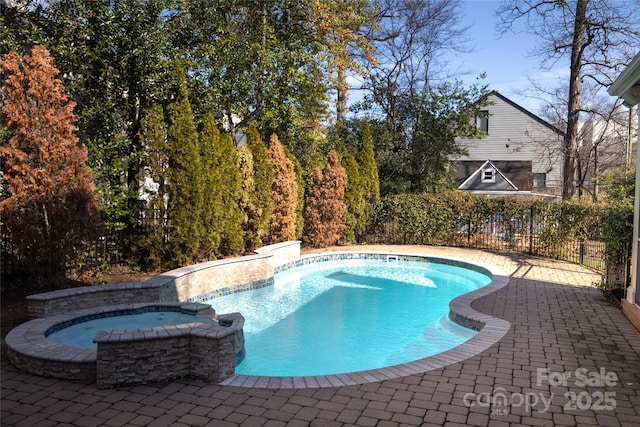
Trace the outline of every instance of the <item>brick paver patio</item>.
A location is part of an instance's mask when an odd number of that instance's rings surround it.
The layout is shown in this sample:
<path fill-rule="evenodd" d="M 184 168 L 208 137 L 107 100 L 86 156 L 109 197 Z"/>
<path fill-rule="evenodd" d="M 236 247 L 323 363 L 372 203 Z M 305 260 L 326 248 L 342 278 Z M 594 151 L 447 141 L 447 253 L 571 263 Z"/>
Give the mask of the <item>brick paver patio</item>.
<path fill-rule="evenodd" d="M 186 381 L 100 390 L 93 385 L 79 384 L 25 374 L 9 365 L 3 350 L 1 378 L 1 426 L 8 426 L 261 426 L 503 426 L 640 426 L 640 334 L 621 313 L 620 309 L 607 302 L 593 285 L 600 277 L 579 266 L 553 260 L 475 250 L 410 246 L 406 247 L 374 247 L 378 250 L 448 256 L 494 265 L 511 275 L 509 285 L 497 292 L 479 299 L 471 305 L 478 311 L 509 321 L 513 326 L 501 341 L 478 355 L 440 369 L 387 381 L 340 387 L 308 389 L 254 389 Z"/>

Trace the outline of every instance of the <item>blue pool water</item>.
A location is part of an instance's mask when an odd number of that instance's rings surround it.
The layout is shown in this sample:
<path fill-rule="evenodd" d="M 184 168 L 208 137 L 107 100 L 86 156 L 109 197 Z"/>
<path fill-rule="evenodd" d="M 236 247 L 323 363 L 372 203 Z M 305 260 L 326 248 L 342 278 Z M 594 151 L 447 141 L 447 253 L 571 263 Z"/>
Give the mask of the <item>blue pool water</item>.
<path fill-rule="evenodd" d="M 113 330 L 136 329 L 146 327 L 155 327 L 199 322 L 204 323 L 215 323 L 214 319 L 209 319 L 205 317 L 192 315 L 179 312 L 165 311 L 153 311 L 141 313 L 98 318 L 77 323 L 59 330 L 47 336 L 47 338 L 57 343 L 69 346 L 84 348 L 97 348 L 97 344 L 92 341 L 99 330 Z"/>
<path fill-rule="evenodd" d="M 236 374 L 272 376 L 302 376 L 335 374 L 373 369 L 412 361 L 456 347 L 477 333 L 448 320 L 449 303 L 453 298 L 488 284 L 492 279 L 485 274 L 451 265 L 435 263 L 373 260 L 344 260 L 334 262 L 323 262 L 291 269 L 276 275 L 274 285 L 251 291 L 238 293 L 206 301 L 219 313 L 241 312 L 245 318 L 244 328 L 246 357 L 236 369 Z"/>

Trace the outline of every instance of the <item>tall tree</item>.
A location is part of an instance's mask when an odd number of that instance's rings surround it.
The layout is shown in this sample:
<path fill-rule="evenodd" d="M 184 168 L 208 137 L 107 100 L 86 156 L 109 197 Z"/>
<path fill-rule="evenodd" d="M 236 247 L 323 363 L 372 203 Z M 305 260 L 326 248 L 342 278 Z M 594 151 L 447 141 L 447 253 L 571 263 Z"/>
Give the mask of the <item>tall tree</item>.
<path fill-rule="evenodd" d="M 295 239 L 301 239 L 304 227 L 304 211 L 305 199 L 306 175 L 301 163 L 290 150 L 286 150 L 287 157 L 292 163 L 294 168 L 297 191 L 297 198 L 295 214 L 296 218 L 296 228 Z"/>
<path fill-rule="evenodd" d="M 449 166 L 451 156 L 464 154 L 464 149 L 457 143 L 456 138 L 468 138 L 481 137 L 482 132 L 476 125 L 476 118 L 482 116 L 482 108 L 487 105 L 488 93 L 485 87 L 478 87 L 464 88 L 459 81 L 452 84 L 444 84 L 434 89 L 430 95 L 417 101 L 411 119 L 412 131 L 409 140 L 410 164 L 410 172 L 406 178 L 410 181 L 410 192 L 433 192 L 448 188 L 452 183 Z"/>
<path fill-rule="evenodd" d="M 38 2 L 34 6 L 28 1 L 19 1 L 2 0 L 0 3 L 0 55 L 10 51 L 23 52 L 36 45 L 44 45 L 49 40 L 48 27 L 47 23 L 40 14 L 45 5 Z"/>
<path fill-rule="evenodd" d="M 350 244 L 355 242 L 361 233 L 366 210 L 367 206 L 364 198 L 365 182 L 355 158 L 350 153 L 346 152 L 341 155 L 341 165 L 344 167 L 347 178 L 344 193 L 344 201 L 347 208 L 343 216 L 343 220 L 344 228 L 341 232 L 341 243 Z"/>
<path fill-rule="evenodd" d="M 142 160 L 144 167 L 142 174 L 137 175 L 137 181 L 143 183 L 142 193 L 147 200 L 145 210 L 145 226 L 146 237 L 144 246 L 137 245 L 140 255 L 149 257 L 141 260 L 156 266 L 160 265 L 170 268 L 200 260 L 204 255 L 201 251 L 204 240 L 204 220 L 206 216 L 204 202 L 204 184 L 205 178 L 201 156 L 199 138 L 188 96 L 184 71 L 180 65 L 176 64 L 172 75 L 174 88 L 173 102 L 164 109 L 158 104 L 150 108 L 141 122 L 141 138 L 145 148 L 145 154 Z"/>
<path fill-rule="evenodd" d="M 168 184 L 168 195 L 167 206 L 169 223 L 167 243 L 169 252 L 169 261 L 175 265 L 181 265 L 197 261 L 201 255 L 200 250 L 204 231 L 203 216 L 203 173 L 200 152 L 199 139 L 187 91 L 185 71 L 180 65 L 176 65 L 173 76 L 177 86 L 174 101 L 167 108 L 166 114 L 167 118 Z"/>
<path fill-rule="evenodd" d="M 599 87 L 591 82 L 584 82 L 582 86 L 582 95 L 581 116 L 578 132 L 578 138 L 579 142 L 576 159 L 576 191 L 579 198 L 588 195 L 595 201 L 599 198 L 600 187 L 604 176 L 612 171 L 623 170 L 627 163 L 627 158 L 630 134 L 637 125 L 633 120 L 629 122 L 629 110 L 623 108 L 621 100 L 613 100 L 610 96 L 601 92 Z M 542 115 L 546 120 L 561 129 L 566 129 L 567 109 L 567 96 L 568 92 L 565 87 L 549 93 L 549 101 L 543 106 Z M 552 144 L 543 144 L 541 151 L 552 153 L 561 149 L 551 147 Z"/>
<path fill-rule="evenodd" d="M 532 54 L 542 57 L 542 66 L 553 64 L 562 59 L 567 59 L 570 70 L 567 101 L 566 135 L 563 150 L 564 160 L 563 199 L 572 198 L 576 189 L 579 123 L 582 105 L 581 86 L 585 79 L 589 79 L 602 86 L 609 86 L 621 70 L 630 60 L 640 42 L 640 20 L 633 2 L 613 2 L 605 0 L 573 0 L 552 2 L 544 0 L 519 0 L 517 1 L 505 1 L 498 10 L 498 15 L 501 19 L 500 27 L 504 32 L 512 29 L 516 21 L 523 21 L 527 30 L 538 37 L 540 41 L 539 47 Z"/>
<path fill-rule="evenodd" d="M 579 198 L 588 195 L 595 201 L 599 199 L 601 184 L 604 176 L 612 172 L 625 169 L 627 149 L 629 145 L 630 131 L 634 126 L 633 122 L 629 122 L 629 111 L 623 108 L 621 100 L 614 100 L 601 94 L 593 96 L 589 111 L 583 111 L 578 137 L 580 142 L 576 159 L 576 182 L 577 194 Z"/>
<path fill-rule="evenodd" d="M 347 207 L 343 200 L 347 178 L 345 170 L 341 165 L 339 155 L 333 150 L 328 153 L 328 162 L 324 168 L 317 167 L 310 177 L 312 187 L 305 210 L 305 242 L 314 247 L 324 247 L 334 245 L 339 241 L 340 235 L 345 226 L 343 220 Z"/>
<path fill-rule="evenodd" d="M 47 49 L 42 46 L 35 46 L 22 58 L 13 50 L 2 59 L 3 100 L 1 126 L 12 134 L 9 140 L 0 147 L 0 153 L 3 163 L 3 185 L 8 196 L 0 202 L 0 212 L 4 225 L 24 259 L 33 260 L 35 269 L 42 262 L 46 268 L 45 274 L 51 276 L 64 272 L 67 259 L 73 256 L 74 248 L 82 243 L 82 239 L 97 232 L 98 206 L 94 194 L 93 174 L 86 168 L 87 148 L 79 145 L 75 124 L 77 117 L 72 111 L 76 103 L 69 101 L 61 81 L 56 76 L 58 72 Z"/>
<path fill-rule="evenodd" d="M 347 174 L 347 182 L 345 192 L 345 201 L 347 208 L 344 218 L 345 228 L 342 234 L 342 241 L 350 243 L 356 241 L 361 242 L 366 233 L 369 223 L 380 197 L 380 185 L 377 166 L 375 158 L 373 139 L 368 122 L 354 119 L 345 122 L 345 126 L 337 127 L 331 136 L 334 144 L 341 153 L 341 163 Z"/>
<path fill-rule="evenodd" d="M 242 234 L 244 245 L 248 251 L 260 246 L 256 243 L 257 238 L 254 229 L 254 225 L 257 207 L 253 198 L 255 187 L 253 157 L 250 148 L 245 144 L 237 146 L 238 160 L 238 170 L 240 171 L 241 181 L 240 206 L 243 215 L 242 220 Z"/>
<path fill-rule="evenodd" d="M 376 164 L 373 140 L 368 121 L 365 121 L 362 126 L 360 137 L 360 147 L 357 159 L 362 178 L 364 188 L 363 194 L 365 202 L 365 218 L 357 236 L 359 239 L 363 237 L 362 234 L 366 230 L 369 220 L 372 216 L 375 208 L 380 199 L 380 185 L 377 164 Z"/>
<path fill-rule="evenodd" d="M 269 243 L 275 243 L 294 240 L 296 236 L 296 211 L 298 199 L 298 191 L 296 179 L 296 175 L 293 164 L 286 154 L 285 149 L 279 141 L 277 135 L 273 134 L 270 139 L 270 143 L 267 153 L 268 159 L 273 168 L 273 179 L 271 185 L 271 196 L 273 207 L 270 221 L 270 225 L 268 239 Z"/>
<path fill-rule="evenodd" d="M 244 247 L 242 236 L 242 212 L 240 208 L 241 187 L 242 183 L 240 171 L 238 167 L 238 155 L 231 136 L 225 133 L 221 133 L 212 114 L 206 114 L 200 135 L 201 157 L 203 164 L 203 222 L 205 226 L 205 241 L 204 248 L 209 255 L 217 257 L 241 253 Z"/>
<path fill-rule="evenodd" d="M 425 96 L 431 87 L 439 84 L 450 76 L 445 72 L 446 63 L 442 63 L 443 53 L 466 51 L 466 33 L 468 28 L 461 25 L 460 2 L 456 0 L 381 0 L 377 15 L 377 26 L 373 27 L 367 36 L 374 49 L 373 54 L 377 60 L 364 63 L 369 67 L 368 78 L 364 86 L 367 91 L 366 102 L 375 104 L 392 126 L 400 124 L 403 114 L 401 110 L 412 103 L 413 98 Z"/>
<path fill-rule="evenodd" d="M 169 196 L 168 189 L 170 179 L 168 170 L 169 160 L 169 149 L 167 141 L 167 127 L 163 107 L 158 103 L 144 112 L 141 121 L 140 137 L 145 147 L 145 153 L 141 160 L 142 167 L 138 179 L 142 184 L 141 189 L 143 204 L 139 212 L 141 233 L 136 240 L 133 251 L 140 259 L 141 263 L 146 266 L 159 266 L 167 258 L 165 246 L 169 215 L 167 201 Z"/>
<path fill-rule="evenodd" d="M 395 194 L 411 192 L 438 191 L 451 185 L 449 170 L 452 155 L 464 154 L 464 149 L 458 143 L 457 138 L 481 137 L 481 133 L 475 124 L 475 118 L 482 115 L 483 107 L 487 105 L 489 93 L 486 86 L 473 85 L 465 88 L 460 81 L 433 86 L 427 95 L 414 98 L 403 110 L 402 116 L 396 118 L 397 122 L 392 123 L 383 118 L 370 120 L 374 142 L 380 182 L 380 193 L 385 194 Z"/>
<path fill-rule="evenodd" d="M 267 150 L 255 124 L 251 124 L 246 135 L 246 145 L 250 153 L 250 157 L 244 155 L 240 158 L 246 168 L 251 162 L 251 168 L 244 172 L 244 191 L 247 197 L 247 203 L 244 204 L 245 222 L 244 230 L 245 234 L 245 247 L 249 250 L 255 249 L 263 244 L 269 230 L 270 219 L 273 206 L 271 198 L 271 187 L 273 180 L 273 168 L 267 157 Z"/>
<path fill-rule="evenodd" d="M 219 118 L 223 116 L 230 127 L 246 128 L 251 123 L 257 124 L 263 136 L 278 135 L 280 140 L 306 167 L 310 143 L 319 135 L 322 121 L 329 117 L 330 95 L 337 87 L 337 68 L 347 72 L 359 67 L 351 54 L 367 51 L 367 41 L 358 29 L 371 19 L 371 3 L 365 0 L 347 2 L 340 0 L 296 1 L 267 0 L 258 2 L 228 0 L 213 2 L 199 0 L 178 5 L 171 19 L 173 45 L 190 62 L 193 74 L 202 77 L 204 83 L 199 89 Z"/>
<path fill-rule="evenodd" d="M 449 160 L 448 155 L 458 152 L 456 137 L 464 137 L 469 129 L 467 115 L 473 117 L 486 98 L 486 88 L 477 84 L 465 89 L 447 70 L 443 53 L 467 52 L 467 28 L 461 22 L 460 1 L 453 0 L 382 0 L 378 14 L 378 26 L 367 35 L 373 47 L 377 62 L 372 62 L 364 85 L 365 93 L 363 101 L 354 105 L 352 109 L 367 113 L 373 136 L 382 193 L 418 192 L 440 188 L 445 184 Z M 452 98 L 451 104 L 445 101 Z"/>

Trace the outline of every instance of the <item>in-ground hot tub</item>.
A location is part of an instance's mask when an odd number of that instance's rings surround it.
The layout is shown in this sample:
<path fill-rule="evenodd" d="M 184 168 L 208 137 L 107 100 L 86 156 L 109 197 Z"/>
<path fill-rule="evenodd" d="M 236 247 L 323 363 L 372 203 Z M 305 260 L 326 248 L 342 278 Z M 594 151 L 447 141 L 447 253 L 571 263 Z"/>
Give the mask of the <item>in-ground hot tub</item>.
<path fill-rule="evenodd" d="M 243 317 L 238 313 L 216 315 L 212 307 L 204 303 L 162 303 L 122 304 L 75 311 L 29 321 L 10 331 L 6 338 L 9 361 L 21 370 L 38 375 L 87 382 L 96 381 L 99 388 L 104 388 L 127 384 L 142 383 L 188 377 L 215 382 L 219 382 L 234 374 L 235 365 L 244 357 Z M 147 327 L 143 324 L 136 328 L 105 330 L 98 331 L 93 340 L 98 346 L 80 346 L 53 341 L 49 336 L 97 319 L 122 319 L 125 323 L 128 316 L 150 313 L 169 313 L 181 313 L 181 322 L 192 316 L 193 322 Z"/>

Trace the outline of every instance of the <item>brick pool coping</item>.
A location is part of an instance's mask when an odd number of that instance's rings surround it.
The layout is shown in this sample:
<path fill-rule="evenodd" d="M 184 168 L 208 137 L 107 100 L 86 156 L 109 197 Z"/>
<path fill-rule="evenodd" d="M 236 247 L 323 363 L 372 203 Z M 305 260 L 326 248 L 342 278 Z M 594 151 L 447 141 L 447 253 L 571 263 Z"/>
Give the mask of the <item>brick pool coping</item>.
<path fill-rule="evenodd" d="M 281 389 L 294 389 L 334 387 L 363 384 L 398 378 L 439 369 L 472 357 L 488 349 L 502 339 L 511 328 L 510 322 L 478 312 L 470 306 L 473 301 L 503 288 L 509 283 L 509 277 L 504 270 L 494 266 L 449 257 L 414 254 L 379 252 L 368 251 L 364 252 L 352 251 L 348 252 L 334 252 L 327 254 L 310 254 L 290 264 L 298 265 L 316 262 L 328 261 L 342 259 L 364 259 L 371 255 L 375 258 L 379 256 L 403 257 L 407 259 L 419 258 L 426 261 L 438 262 L 476 269 L 484 269 L 492 275 L 492 282 L 484 287 L 457 297 L 450 302 L 449 318 L 457 324 L 479 331 L 474 337 L 451 349 L 432 356 L 401 364 L 375 369 L 331 375 L 284 377 L 244 375 L 234 375 L 218 384 L 223 385 L 250 388 Z"/>

